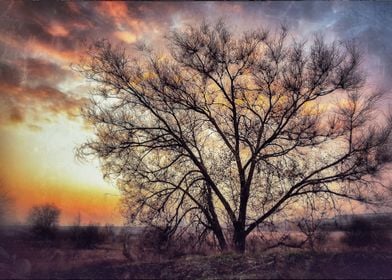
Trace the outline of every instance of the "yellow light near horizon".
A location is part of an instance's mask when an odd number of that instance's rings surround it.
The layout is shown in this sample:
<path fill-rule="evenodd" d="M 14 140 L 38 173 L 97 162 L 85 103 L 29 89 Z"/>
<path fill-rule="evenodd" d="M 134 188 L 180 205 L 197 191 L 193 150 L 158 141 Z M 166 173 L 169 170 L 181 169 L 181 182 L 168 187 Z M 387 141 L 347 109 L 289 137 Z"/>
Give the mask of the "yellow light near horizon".
<path fill-rule="evenodd" d="M 19 211 L 19 218 L 24 215 L 29 207 L 44 202 L 57 202 L 63 207 L 64 221 L 68 222 L 77 211 L 85 211 L 91 222 L 104 222 L 99 217 L 108 217 L 109 207 L 106 202 L 110 196 L 110 204 L 114 212 L 110 215 L 118 213 L 114 200 L 118 201 L 119 190 L 103 180 L 97 161 L 86 163 L 76 161 L 74 151 L 75 147 L 85 142 L 92 133 L 87 131 L 81 121 L 71 120 L 61 115 L 46 122 L 40 122 L 34 129 L 26 123 L 13 126 L 1 127 L 0 132 L 2 136 L 0 152 L 1 159 L 0 174 L 5 183 L 7 190 L 13 198 Z M 116 218 L 111 219 L 117 223 L 120 219 L 119 213 Z"/>

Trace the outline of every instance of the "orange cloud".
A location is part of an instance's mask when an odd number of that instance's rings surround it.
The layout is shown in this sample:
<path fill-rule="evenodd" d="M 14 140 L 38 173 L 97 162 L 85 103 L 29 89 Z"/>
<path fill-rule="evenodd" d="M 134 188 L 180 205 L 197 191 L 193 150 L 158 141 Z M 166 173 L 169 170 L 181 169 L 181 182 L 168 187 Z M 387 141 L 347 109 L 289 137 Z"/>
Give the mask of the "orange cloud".
<path fill-rule="evenodd" d="M 39 56 L 47 60 L 54 60 L 59 63 L 75 63 L 80 61 L 81 53 L 80 49 L 76 51 L 76 47 L 72 50 L 64 48 L 59 48 L 58 44 L 52 44 L 42 41 L 38 40 L 33 37 L 25 38 L 23 42 L 16 36 L 12 34 L 6 34 L 2 33 L 0 36 L 0 42 L 6 45 L 10 49 L 26 54 L 30 57 L 35 57 Z M 74 44 L 77 46 L 77 43 Z"/>
<path fill-rule="evenodd" d="M 114 37 L 124 42 L 128 43 L 132 43 L 136 41 L 140 35 L 144 33 L 149 32 L 157 33 L 159 26 L 158 22 L 148 21 L 139 17 L 141 16 L 137 14 L 132 10 L 131 12 L 128 8 L 127 3 L 123 2 L 101 2 L 97 9 L 99 13 L 108 18 L 114 23 L 114 27 L 118 30 L 113 33 Z"/>
<path fill-rule="evenodd" d="M 64 26 L 57 23 L 54 23 L 50 25 L 49 26 L 47 29 L 48 33 L 52 35 L 52 36 L 59 37 L 64 37 L 68 36 L 69 32 Z"/>
<path fill-rule="evenodd" d="M 98 10 L 99 12 L 104 15 L 108 15 L 112 18 L 117 22 L 118 20 L 125 19 L 128 15 L 128 8 L 126 3 L 124 2 L 114 2 L 104 1 L 99 3 Z"/>
<path fill-rule="evenodd" d="M 27 43 L 27 47 L 31 52 L 37 54 L 35 55 L 40 55 L 47 58 L 48 59 L 53 59 L 59 62 L 66 63 L 76 63 L 80 61 L 80 51 L 76 51 L 64 49 L 64 50 L 60 49 L 55 46 L 36 40 L 32 39 L 34 40 L 29 40 Z"/>

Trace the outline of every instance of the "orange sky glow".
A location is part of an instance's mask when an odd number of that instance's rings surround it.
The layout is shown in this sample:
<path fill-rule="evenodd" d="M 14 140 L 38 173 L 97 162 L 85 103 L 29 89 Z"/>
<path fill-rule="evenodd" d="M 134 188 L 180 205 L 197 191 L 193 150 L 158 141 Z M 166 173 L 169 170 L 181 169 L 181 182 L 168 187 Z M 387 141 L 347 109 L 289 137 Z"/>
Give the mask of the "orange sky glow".
<path fill-rule="evenodd" d="M 366 3 L 344 3 L 334 2 L 302 3 L 286 2 L 274 3 L 220 3 L 216 2 L 196 3 L 166 2 L 162 3 L 144 2 L 79 2 L 1 1 L 0 7 L 0 181 L 12 199 L 12 223 L 23 223 L 28 212 L 32 206 L 44 203 L 54 203 L 62 210 L 61 223 L 70 225 L 80 212 L 83 223 L 122 224 L 123 220 L 119 212 L 119 194 L 114 182 L 104 181 L 97 161 L 83 163 L 75 159 L 75 148 L 93 135 L 93 130 L 80 118 L 80 109 L 86 100 L 91 85 L 72 69 L 71 65 L 79 62 L 88 44 L 98 39 L 105 38 L 116 44 L 131 48 L 137 43 L 145 41 L 159 48 L 164 46 L 163 36 L 170 30 L 189 24 L 195 24 L 204 19 L 213 21 L 222 18 L 236 30 L 245 30 L 263 26 L 274 28 L 285 22 L 290 27 L 292 34 L 309 39 L 315 32 L 323 31 L 327 38 L 342 39 L 358 38 L 364 45 L 365 60 L 363 65 L 369 73 L 369 82 L 391 88 L 392 56 L 390 48 L 392 30 L 389 26 L 391 5 L 387 5 L 387 9 L 379 2 L 369 8 Z"/>

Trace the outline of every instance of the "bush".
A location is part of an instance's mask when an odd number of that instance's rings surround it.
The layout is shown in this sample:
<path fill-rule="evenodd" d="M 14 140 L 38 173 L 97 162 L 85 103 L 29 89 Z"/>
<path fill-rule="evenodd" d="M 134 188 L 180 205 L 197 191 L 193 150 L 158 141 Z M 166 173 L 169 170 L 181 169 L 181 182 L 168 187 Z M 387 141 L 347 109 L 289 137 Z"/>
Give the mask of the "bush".
<path fill-rule="evenodd" d="M 81 249 L 93 249 L 99 244 L 103 243 L 105 238 L 104 237 L 102 233 L 101 233 L 98 225 L 91 225 L 85 226 L 75 225 L 71 230 L 71 241 L 76 248 Z"/>
<path fill-rule="evenodd" d="M 27 222 L 31 225 L 31 230 L 33 234 L 36 238 L 46 240 L 50 239 L 51 240 L 55 238 L 58 229 L 58 225 L 59 217 L 61 212 L 59 208 L 52 204 L 43 204 L 45 205 L 37 206 L 33 207 L 30 211 Z"/>
<path fill-rule="evenodd" d="M 217 252 L 218 248 L 217 243 L 211 235 L 202 237 L 196 233 L 188 232 L 182 232 L 179 234 L 170 234 L 170 231 L 155 227 L 145 227 L 141 233 L 132 232 L 123 230 L 121 234 L 123 245 L 123 255 L 131 261 L 141 260 L 146 261 L 155 261 L 165 259 L 174 259 L 191 255 L 206 255 Z"/>
<path fill-rule="evenodd" d="M 145 258 L 152 259 L 158 257 L 160 258 L 163 253 L 166 252 L 169 246 L 170 238 L 165 232 L 165 231 L 158 228 L 152 227 L 146 227 L 141 234 L 133 235 L 130 233 L 125 233 L 123 243 L 123 255 L 132 260 L 141 259 L 139 258 L 147 259 Z"/>
<path fill-rule="evenodd" d="M 328 233 L 320 228 L 321 220 L 317 220 L 309 219 L 311 220 L 304 219 L 297 223 L 297 226 L 300 232 L 305 236 L 304 245 L 306 246 L 313 251 L 318 250 L 316 249 L 321 249 L 326 242 L 327 241 Z"/>
<path fill-rule="evenodd" d="M 353 219 L 351 223 L 347 229 L 342 241 L 346 244 L 352 247 L 380 246 L 384 246 L 390 242 L 389 234 L 387 230 L 383 229 L 375 229 L 370 221 L 364 218 L 358 217 Z"/>
<path fill-rule="evenodd" d="M 102 229 L 101 236 L 103 242 L 107 242 L 112 243 L 116 241 L 116 234 L 114 228 L 114 226 L 110 224 L 106 224 Z"/>
<path fill-rule="evenodd" d="M 10 212 L 10 207 L 11 199 L 7 192 L 6 191 L 3 184 L 0 181 L 0 227 L 1 227 L 5 224 L 7 220 L 7 216 Z"/>

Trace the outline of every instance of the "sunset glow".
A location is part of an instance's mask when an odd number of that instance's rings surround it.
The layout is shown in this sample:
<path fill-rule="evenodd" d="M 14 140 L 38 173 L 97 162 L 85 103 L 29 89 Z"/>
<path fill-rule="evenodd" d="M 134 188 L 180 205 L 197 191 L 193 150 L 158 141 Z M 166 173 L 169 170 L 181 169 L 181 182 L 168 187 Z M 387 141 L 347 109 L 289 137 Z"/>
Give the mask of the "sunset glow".
<path fill-rule="evenodd" d="M 119 192 L 112 181 L 104 181 L 98 162 L 79 162 L 75 157 L 75 149 L 93 135 L 93 129 L 81 119 L 80 111 L 89 95 L 92 86 L 71 67 L 79 62 L 90 44 L 96 40 L 104 38 L 115 44 L 120 44 L 130 50 L 138 43 L 147 42 L 159 50 L 165 48 L 164 36 L 174 29 L 205 20 L 215 21 L 222 17 L 235 30 L 247 30 L 264 26 L 273 30 L 282 23 L 288 26 L 292 35 L 302 39 L 309 39 L 317 32 L 324 32 L 326 38 L 340 40 L 357 39 L 363 48 L 365 56 L 363 67 L 367 73 L 369 85 L 385 89 L 391 97 L 392 54 L 390 49 L 392 34 L 391 6 L 381 2 L 368 3 L 360 2 L 301 2 L 294 5 L 290 2 L 229 3 L 211 2 L 202 3 L 192 2 L 133 2 L 1 1 L 0 6 L 0 174 L 2 183 L 13 200 L 14 222 L 23 223 L 29 209 L 36 204 L 55 203 L 62 211 L 61 223 L 70 225 L 80 212 L 83 223 L 122 224 L 123 220 L 119 212 Z"/>

